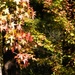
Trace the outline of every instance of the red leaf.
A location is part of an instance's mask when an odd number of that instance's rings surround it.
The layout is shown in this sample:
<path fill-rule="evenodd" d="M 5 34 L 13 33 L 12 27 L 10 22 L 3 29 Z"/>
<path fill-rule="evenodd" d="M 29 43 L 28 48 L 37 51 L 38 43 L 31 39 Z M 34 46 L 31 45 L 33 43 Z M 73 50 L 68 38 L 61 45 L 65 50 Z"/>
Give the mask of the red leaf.
<path fill-rule="evenodd" d="M 25 37 L 27 42 L 28 42 L 30 35 L 30 33 L 27 33 Z"/>
<path fill-rule="evenodd" d="M 33 41 L 33 37 L 31 35 L 29 38 L 29 42 L 32 42 Z"/>

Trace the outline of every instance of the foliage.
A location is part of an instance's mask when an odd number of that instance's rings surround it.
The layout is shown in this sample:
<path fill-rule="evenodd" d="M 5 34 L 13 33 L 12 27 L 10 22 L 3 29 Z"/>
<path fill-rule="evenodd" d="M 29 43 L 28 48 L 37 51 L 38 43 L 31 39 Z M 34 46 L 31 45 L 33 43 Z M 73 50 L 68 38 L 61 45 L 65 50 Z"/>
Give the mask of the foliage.
<path fill-rule="evenodd" d="M 75 53 L 74 55 L 75 51 L 74 52 L 75 47 L 74 45 L 75 45 L 74 37 L 75 39 L 75 29 L 74 22 L 75 24 L 74 18 L 75 20 L 74 15 L 74 9 L 75 11 L 74 6 L 75 8 L 74 1 L 72 0 L 73 1 L 67 0 L 49 0 L 41 1 L 43 0 L 37 1 L 39 0 L 35 1 L 33 0 L 33 1 L 31 0 L 31 4 L 36 12 L 37 16 L 36 17 L 40 20 L 37 25 L 37 28 L 36 28 L 39 32 L 44 33 L 48 40 L 50 40 L 53 46 L 52 48 L 54 49 L 52 53 L 51 53 L 53 58 L 52 59 L 50 62 L 54 63 L 52 65 L 51 63 L 53 74 L 54 75 L 63 75 L 63 74 L 65 75 L 70 74 L 70 75 L 75 73 L 73 69 L 75 68 L 75 63 L 74 65 L 75 61 L 74 59 Z M 40 10 L 37 8 L 38 6 L 40 9 Z M 55 61 L 56 63 L 54 66 Z M 39 11 L 39 15 L 38 13 Z M 66 66 L 65 64 L 66 62 Z M 68 68 L 67 66 L 68 64 Z M 48 51 L 48 48 L 47 49 Z M 67 60 L 69 61 L 66 61 Z"/>
<path fill-rule="evenodd" d="M 5 19 L 3 20 L 2 21 L 4 25 L 8 22 L 10 23 L 9 28 L 13 29 L 13 31 L 9 29 L 4 27 L 5 28 L 2 28 L 7 30 L 5 37 L 7 39 L 5 44 L 6 50 L 7 48 L 7 41 L 10 45 L 9 48 L 10 46 L 13 52 L 14 41 L 15 42 L 14 39 L 17 39 L 18 39 L 17 45 L 18 47 L 15 46 L 16 49 L 17 47 L 20 53 L 14 58 L 19 58 L 21 59 L 17 61 L 20 62 L 22 58 L 28 59 L 27 61 L 25 60 L 28 65 L 26 63 L 25 67 L 20 63 L 22 70 L 21 70 L 23 75 L 25 74 L 26 75 L 69 75 L 75 74 L 74 70 L 75 68 L 75 32 L 75 24 L 74 26 L 75 20 L 75 14 L 74 16 L 75 10 L 75 3 L 73 0 L 69 1 L 71 0 L 30 0 L 30 2 L 26 3 L 27 2 L 20 2 L 20 3 L 17 1 L 15 2 L 11 0 L 9 1 L 7 0 L 6 2 L 2 2 L 0 8 L 0 9 L 2 12 L 0 14 L 1 14 L 1 18 Z M 16 34 L 13 39 L 10 39 L 10 37 L 12 34 Z M 17 24 L 17 26 L 16 28 L 12 28 L 15 26 L 12 26 L 16 24 Z M 15 21 L 15 24 L 11 21 L 11 20 Z M 13 41 L 11 42 L 7 40 L 9 40 Z M 25 0 L 25 1 L 29 1 L 29 0 Z M 6 19 L 5 17 L 7 17 L 7 21 Z M 35 14 L 36 12 L 36 16 Z M 10 30 L 10 34 L 9 32 Z"/>
<path fill-rule="evenodd" d="M 16 58 L 18 63 L 21 64 L 22 61 L 24 64 L 23 66 L 26 67 L 28 66 L 28 59 L 32 58 L 33 56 L 30 54 L 26 54 L 28 53 L 27 50 L 30 51 L 28 50 L 32 50 L 33 44 L 32 46 L 33 42 L 33 38 L 30 32 L 31 31 L 26 31 L 26 30 L 24 31 L 22 27 L 24 27 L 25 23 L 27 24 L 27 21 L 29 24 L 28 18 L 33 19 L 34 19 L 34 14 L 35 16 L 33 9 L 29 6 L 29 2 L 27 1 L 16 1 L 18 2 L 14 1 L 5 1 L 7 2 L 3 2 L 3 6 L 2 4 L 0 8 L 1 9 L 0 18 L 0 30 L 2 35 L 2 39 L 6 39 L 1 41 L 3 42 L 2 46 L 3 44 L 3 53 L 7 51 L 8 50 L 12 50 L 13 53 L 18 55 L 14 57 Z M 18 54 L 14 51 L 17 50 L 20 52 Z"/>

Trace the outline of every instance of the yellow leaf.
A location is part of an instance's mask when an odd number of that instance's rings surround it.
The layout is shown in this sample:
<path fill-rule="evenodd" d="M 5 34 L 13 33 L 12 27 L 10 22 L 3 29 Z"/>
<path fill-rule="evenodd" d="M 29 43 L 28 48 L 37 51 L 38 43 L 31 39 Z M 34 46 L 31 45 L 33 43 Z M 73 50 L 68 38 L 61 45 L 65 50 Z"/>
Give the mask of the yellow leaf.
<path fill-rule="evenodd" d="M 70 33 L 71 36 L 74 36 L 74 33 Z"/>

